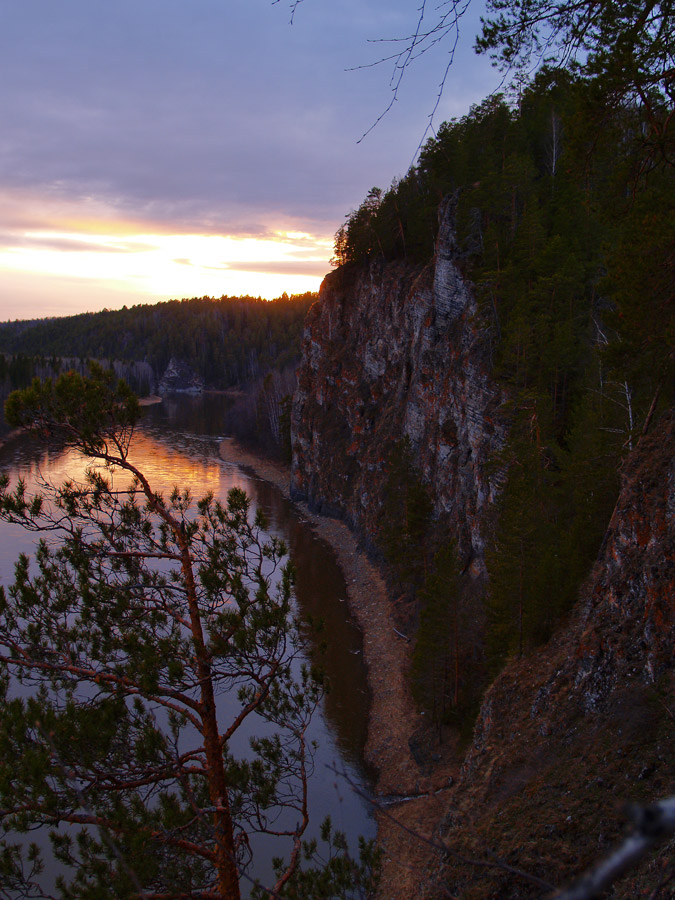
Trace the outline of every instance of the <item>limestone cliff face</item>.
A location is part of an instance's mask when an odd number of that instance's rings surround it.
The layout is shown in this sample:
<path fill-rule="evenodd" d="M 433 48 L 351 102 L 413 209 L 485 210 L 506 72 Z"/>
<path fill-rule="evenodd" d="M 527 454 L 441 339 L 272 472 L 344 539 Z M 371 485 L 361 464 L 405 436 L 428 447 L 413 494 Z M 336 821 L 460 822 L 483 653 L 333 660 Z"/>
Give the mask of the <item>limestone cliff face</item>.
<path fill-rule="evenodd" d="M 172 357 L 158 385 L 159 394 L 174 393 L 186 393 L 195 394 L 202 393 L 204 389 L 204 381 L 192 368 L 187 362 Z"/>
<path fill-rule="evenodd" d="M 458 536 L 466 558 L 471 558 L 473 575 L 484 574 L 482 515 L 495 496 L 496 485 L 486 470 L 486 462 L 503 441 L 503 434 L 494 417 L 501 398 L 490 377 L 487 344 L 476 323 L 476 305 L 470 284 L 465 281 L 457 264 L 452 204 L 448 199 L 441 208 L 439 237 L 434 265 L 423 269 L 374 261 L 367 270 L 343 268 L 327 276 L 307 319 L 292 418 L 293 465 L 291 490 L 322 511 L 342 516 L 369 541 L 376 536 L 389 455 L 394 443 L 408 437 L 423 478 L 431 490 L 435 512 Z"/>
<path fill-rule="evenodd" d="M 572 616 L 548 645 L 525 659 L 513 661 L 486 692 L 473 739 L 446 818 L 447 840 L 457 850 L 476 853 L 488 846 L 503 859 L 560 885 L 604 854 L 618 838 L 623 826 L 622 805 L 630 801 L 648 802 L 675 794 L 672 750 L 675 740 L 675 651 L 675 411 L 664 417 L 651 436 L 643 438 L 623 469 L 623 486 L 600 553 Z M 484 900 L 536 896 L 541 893 L 520 880 L 458 866 L 440 877 L 450 894 Z M 663 872 L 657 856 L 619 884 L 612 895 L 623 899 L 651 895 Z"/>

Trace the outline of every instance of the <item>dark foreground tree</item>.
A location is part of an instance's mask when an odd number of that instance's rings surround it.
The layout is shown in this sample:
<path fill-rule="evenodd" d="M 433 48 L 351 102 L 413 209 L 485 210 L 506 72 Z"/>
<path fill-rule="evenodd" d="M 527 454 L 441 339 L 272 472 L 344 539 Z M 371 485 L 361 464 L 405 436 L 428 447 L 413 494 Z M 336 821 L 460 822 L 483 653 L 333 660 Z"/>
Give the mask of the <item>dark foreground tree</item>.
<path fill-rule="evenodd" d="M 6 477 L 0 484 L 0 515 L 39 534 L 35 560 L 19 559 L 14 584 L 0 599 L 0 896 L 44 896 L 39 884 L 40 851 L 18 835 L 49 828 L 54 854 L 73 874 L 58 885 L 65 898 L 200 898 L 237 900 L 257 833 L 269 833 L 287 841 L 272 890 L 257 890 L 258 897 L 285 893 L 307 850 L 302 838 L 308 824 L 307 782 L 313 760 L 306 729 L 321 695 L 321 679 L 297 658 L 303 642 L 291 606 L 291 573 L 281 541 L 264 536 L 261 514 L 251 523 L 249 500 L 241 489 L 231 490 L 225 506 L 209 495 L 195 504 L 187 490 L 176 488 L 168 499 L 158 494 L 129 458 L 130 441 L 139 411 L 135 396 L 108 372 L 93 368 L 90 379 L 72 373 L 11 395 L 6 407 L 9 421 L 61 440 L 91 460 L 84 483 L 44 484 L 40 496 L 29 496 L 22 481 L 11 490 Z M 357 865 L 349 863 L 349 874 L 361 876 Z"/>

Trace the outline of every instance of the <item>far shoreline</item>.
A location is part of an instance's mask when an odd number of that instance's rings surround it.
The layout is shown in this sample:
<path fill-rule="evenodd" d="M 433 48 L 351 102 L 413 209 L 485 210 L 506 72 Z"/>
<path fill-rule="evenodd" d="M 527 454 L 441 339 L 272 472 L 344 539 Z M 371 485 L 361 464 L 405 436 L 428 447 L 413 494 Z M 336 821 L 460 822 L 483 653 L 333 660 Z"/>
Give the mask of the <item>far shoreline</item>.
<path fill-rule="evenodd" d="M 0 438 L 0 448 L 4 447 L 9 442 L 13 440 L 20 435 L 26 433 L 26 429 L 23 427 L 19 427 L 13 429 Z M 145 407 L 162 403 L 162 397 L 158 395 L 149 395 L 138 399 L 139 406 Z"/>

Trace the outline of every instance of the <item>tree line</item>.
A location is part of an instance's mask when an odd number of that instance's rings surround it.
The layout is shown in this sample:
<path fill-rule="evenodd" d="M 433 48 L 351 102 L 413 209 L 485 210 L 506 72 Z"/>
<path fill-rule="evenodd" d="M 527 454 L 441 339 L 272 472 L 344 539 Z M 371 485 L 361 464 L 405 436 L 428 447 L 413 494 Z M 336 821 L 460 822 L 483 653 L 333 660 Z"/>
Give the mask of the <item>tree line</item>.
<path fill-rule="evenodd" d="M 22 556 L 11 589 L 0 594 L 0 688 L 2 761 L 0 788 L 4 834 L 0 866 L 5 888 L 39 897 L 40 850 L 13 840 L 12 834 L 67 821 L 82 828 L 75 836 L 53 833 L 56 857 L 75 864 L 74 877 L 58 886 L 62 897 L 239 898 L 246 875 L 251 833 L 269 828 L 288 842 L 287 857 L 276 861 L 276 884 L 254 888 L 254 896 L 303 898 L 371 896 L 378 862 L 366 846 L 359 865 L 325 825 L 326 857 L 313 869 L 317 844 L 303 841 L 308 813 L 304 785 L 311 750 L 304 741 L 305 723 L 322 689 L 320 673 L 292 669 L 298 630 L 288 618 L 291 570 L 284 569 L 276 592 L 267 577 L 284 553 L 278 541 L 265 542 L 241 492 L 233 492 L 224 506 L 208 496 L 197 503 L 178 487 L 167 499 L 157 494 L 127 454 L 138 409 L 129 390 L 96 368 L 88 381 L 73 373 L 13 396 L 9 420 L 51 437 L 56 432 L 99 464 L 80 486 L 70 482 L 30 498 L 22 485 L 0 481 L 0 514 L 40 534 L 61 533 L 62 543 L 40 542 L 33 566 Z M 617 466 L 673 392 L 673 269 L 672 176 L 653 149 L 663 105 L 648 76 L 670 62 L 670 4 L 494 2 L 487 9 L 499 14 L 483 38 L 510 63 L 546 47 L 565 28 L 602 77 L 626 71 L 632 87 L 597 100 L 593 85 L 567 76 L 543 74 L 514 109 L 496 97 L 444 128 L 425 147 L 418 166 L 388 192 L 373 191 L 337 235 L 336 258 L 340 263 L 361 262 L 376 254 L 427 263 L 433 252 L 436 207 L 441 196 L 455 191 L 463 263 L 477 287 L 496 374 L 510 389 L 510 439 L 498 464 L 508 476 L 488 564 L 491 575 L 487 637 L 478 647 L 486 670 L 497 668 L 505 654 L 522 652 L 549 632 L 600 534 L 616 490 Z M 436 637 L 464 627 L 461 563 L 451 542 L 433 544 L 429 497 L 404 443 L 394 451 L 390 468 L 391 498 L 384 512 L 381 541 L 389 557 L 402 534 L 407 552 L 395 575 L 425 600 L 419 631 L 430 639 L 427 660 L 416 647 L 420 702 L 432 703 L 438 722 L 466 696 L 466 667 Z M 284 737 L 256 736 L 251 762 L 235 758 L 228 740 L 252 713 L 283 729 Z M 213 693 L 228 689 L 237 695 L 241 711 L 234 719 L 218 720 Z M 114 468 L 134 477 L 130 490 L 120 493 L 110 480 Z M 40 354 L 112 356 L 107 352 L 52 350 L 41 344 Z M 9 672 L 32 691 L 22 698 L 11 691 Z M 273 815 L 280 805 L 296 813 L 288 828 Z M 607 887 L 607 881 L 566 896 L 589 898 Z M 672 834 L 672 800 L 658 808 Z M 653 806 L 647 823 L 653 839 L 657 823 Z M 436 7 L 451 16 L 458 3 Z M 634 149 L 647 138 L 647 154 Z"/>
<path fill-rule="evenodd" d="M 187 361 L 208 388 L 224 389 L 253 381 L 273 369 L 281 370 L 299 360 L 303 319 L 316 294 L 308 292 L 300 295 L 284 295 L 271 301 L 253 297 L 201 297 L 135 306 L 59 318 L 0 323 L 0 351 L 14 355 L 112 360 L 129 363 L 145 361 L 151 368 L 156 386 L 171 358 Z"/>

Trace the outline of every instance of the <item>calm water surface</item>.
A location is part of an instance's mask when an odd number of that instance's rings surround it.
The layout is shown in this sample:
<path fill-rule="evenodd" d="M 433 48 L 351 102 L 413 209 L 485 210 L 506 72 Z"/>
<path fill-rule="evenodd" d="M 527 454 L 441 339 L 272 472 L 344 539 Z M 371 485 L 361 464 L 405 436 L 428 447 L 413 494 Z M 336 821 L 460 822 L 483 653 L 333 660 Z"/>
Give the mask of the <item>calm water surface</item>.
<path fill-rule="evenodd" d="M 314 834 L 325 816 L 331 814 L 335 827 L 345 831 L 354 841 L 357 835 L 374 836 L 374 824 L 368 807 L 332 769 L 345 770 L 353 781 L 367 789 L 367 781 L 362 762 L 368 711 L 368 696 L 360 633 L 346 606 L 346 584 L 331 550 L 273 485 L 247 474 L 218 458 L 218 444 L 224 435 L 219 429 L 226 400 L 219 395 L 192 397 L 178 395 L 145 409 L 143 420 L 132 445 L 131 460 L 144 472 L 154 489 L 167 493 L 176 485 L 189 488 L 196 498 L 210 491 L 223 500 L 232 486 L 243 488 L 268 517 L 269 533 L 284 538 L 297 569 L 295 593 L 300 611 L 324 622 L 322 637 L 327 646 L 322 661 L 332 686 L 311 726 L 311 737 L 319 743 L 310 790 L 310 809 Z M 0 470 L 33 482 L 39 475 L 59 484 L 67 477 L 78 478 L 84 470 L 84 460 L 69 452 L 45 451 L 31 439 L 21 436 L 0 449 Z M 20 528 L 0 522 L 0 580 L 7 584 L 13 576 L 13 566 L 20 552 L 32 552 L 32 537 Z M 267 880 L 271 855 L 283 851 L 281 846 L 263 841 L 257 849 L 255 876 Z"/>

